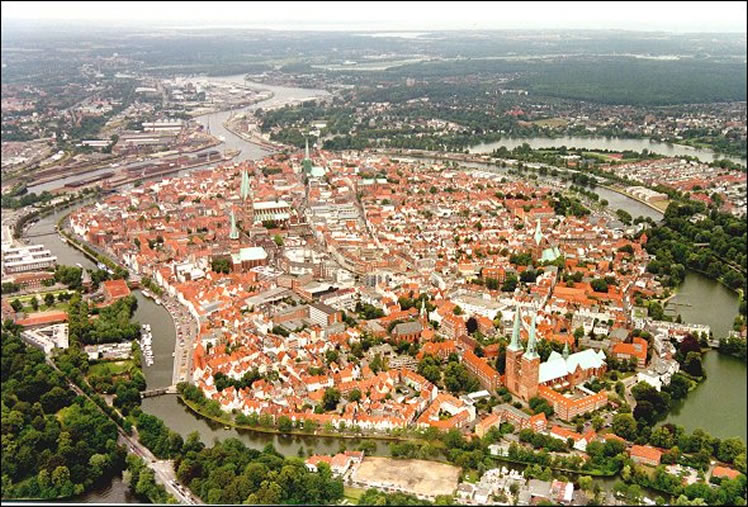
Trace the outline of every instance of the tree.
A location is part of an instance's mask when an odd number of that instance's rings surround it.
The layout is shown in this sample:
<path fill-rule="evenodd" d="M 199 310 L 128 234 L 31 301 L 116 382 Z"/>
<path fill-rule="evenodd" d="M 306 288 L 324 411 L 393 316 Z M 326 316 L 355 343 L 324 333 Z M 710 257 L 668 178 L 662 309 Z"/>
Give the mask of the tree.
<path fill-rule="evenodd" d="M 55 299 L 54 295 L 51 293 L 47 293 L 44 298 L 45 304 L 48 308 L 54 305 Z"/>
<path fill-rule="evenodd" d="M 212 270 L 217 273 L 229 273 L 231 270 L 231 264 L 228 258 L 224 257 L 217 257 L 212 260 L 211 265 Z"/>
<path fill-rule="evenodd" d="M 688 393 L 691 383 L 692 382 L 683 375 L 678 372 L 671 377 L 671 381 L 668 387 L 668 390 L 673 400 L 674 399 L 681 399 L 686 397 Z"/>
<path fill-rule="evenodd" d="M 595 416 L 592 420 L 592 424 L 595 431 L 599 431 L 603 426 L 604 424 L 604 420 L 599 416 Z"/>
<path fill-rule="evenodd" d="M 577 343 L 584 335 L 584 329 L 581 325 L 575 329 L 573 335 Z"/>
<path fill-rule="evenodd" d="M 627 440 L 633 441 L 637 435 L 637 425 L 634 417 L 630 414 L 617 414 L 613 417 L 612 424 L 613 433 Z"/>
<path fill-rule="evenodd" d="M 441 378 L 441 368 L 437 359 L 430 355 L 424 355 L 424 356 L 419 363 L 417 368 L 417 372 L 432 383 L 438 382 Z"/>
<path fill-rule="evenodd" d="M 537 396 L 530 399 L 528 403 L 530 407 L 534 414 L 537 414 L 543 412 L 546 414 L 546 417 L 550 417 L 553 415 L 554 411 L 553 407 L 543 398 Z"/>
<path fill-rule="evenodd" d="M 332 388 L 327 388 L 323 396 L 322 404 L 327 411 L 335 409 L 341 398 L 340 392 L 336 389 Z"/>
<path fill-rule="evenodd" d="M 23 305 L 20 300 L 16 299 L 14 299 L 10 304 L 13 309 L 15 312 L 19 312 L 23 309 Z"/>
<path fill-rule="evenodd" d="M 594 291 L 604 293 L 608 293 L 608 284 L 605 279 L 596 278 L 591 281 L 590 284 Z"/>
<path fill-rule="evenodd" d="M 36 311 L 39 309 L 39 301 L 37 297 L 36 296 L 32 296 L 30 303 L 33 310 Z"/>
<path fill-rule="evenodd" d="M 288 432 L 292 430 L 293 428 L 293 424 L 290 418 L 284 415 L 278 418 L 278 429 L 283 432 Z"/>
<path fill-rule="evenodd" d="M 728 463 L 732 463 L 737 456 L 746 452 L 746 445 L 741 439 L 736 437 L 737 438 L 728 438 L 720 442 L 718 450 L 716 454 L 717 458 L 722 461 Z"/>
<path fill-rule="evenodd" d="M 684 364 L 684 370 L 688 373 L 694 376 L 699 377 L 703 376 L 704 374 L 700 352 L 689 352 L 686 357 Z"/>
<path fill-rule="evenodd" d="M 516 275 L 512 273 L 508 273 L 500 289 L 504 292 L 514 292 L 518 284 L 518 279 Z"/>
<path fill-rule="evenodd" d="M 348 401 L 355 402 L 360 400 L 362 395 L 361 391 L 357 388 L 354 388 L 351 392 L 348 397 Z"/>

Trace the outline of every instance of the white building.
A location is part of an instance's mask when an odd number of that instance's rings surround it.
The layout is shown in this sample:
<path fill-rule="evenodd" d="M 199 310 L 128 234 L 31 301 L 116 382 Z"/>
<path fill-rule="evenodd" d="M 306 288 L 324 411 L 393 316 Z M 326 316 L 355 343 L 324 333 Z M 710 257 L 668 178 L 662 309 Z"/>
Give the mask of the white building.
<path fill-rule="evenodd" d="M 4 273 L 9 274 L 42 270 L 55 266 L 57 258 L 47 249 L 42 245 L 30 245 L 28 246 L 12 247 L 8 246 L 2 250 L 3 257 L 2 262 Z"/>

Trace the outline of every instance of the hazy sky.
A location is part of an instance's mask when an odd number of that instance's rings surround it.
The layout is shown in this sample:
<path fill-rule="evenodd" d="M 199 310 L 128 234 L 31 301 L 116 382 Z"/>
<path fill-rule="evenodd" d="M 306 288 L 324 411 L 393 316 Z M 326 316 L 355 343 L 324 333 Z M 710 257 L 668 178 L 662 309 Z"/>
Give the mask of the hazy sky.
<path fill-rule="evenodd" d="M 746 2 L 463 2 L 141 2 L 24 2 L 2 1 L 2 20 L 84 20 L 123 23 L 142 22 L 170 26 L 198 25 L 207 26 L 243 26 L 255 28 L 333 30 L 520 29 L 614 29 L 683 32 L 746 32 Z"/>

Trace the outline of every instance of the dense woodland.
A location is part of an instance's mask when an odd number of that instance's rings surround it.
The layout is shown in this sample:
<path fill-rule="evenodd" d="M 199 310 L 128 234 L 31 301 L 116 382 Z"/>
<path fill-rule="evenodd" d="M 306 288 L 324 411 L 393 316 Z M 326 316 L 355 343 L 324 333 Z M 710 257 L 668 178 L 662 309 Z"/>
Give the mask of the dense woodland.
<path fill-rule="evenodd" d="M 746 282 L 748 227 L 745 219 L 739 219 L 729 214 L 706 209 L 703 203 L 690 202 L 671 203 L 666 211 L 663 224 L 652 228 L 646 231 L 648 239 L 646 246 L 647 251 L 657 257 L 648 266 L 648 271 L 664 276 L 665 284 L 671 286 L 677 286 L 685 275 L 685 268 L 701 271 L 709 277 L 720 280 L 732 289 L 745 289 Z"/>
<path fill-rule="evenodd" d="M 341 480 L 333 478 L 329 468 L 325 463 L 320 464 L 318 473 L 308 472 L 302 459 L 282 456 L 270 444 L 260 451 L 246 447 L 239 439 L 229 438 L 207 449 L 194 434 L 185 443 L 183 453 L 176 459 L 175 466 L 178 478 L 207 503 L 294 504 L 333 504 L 343 498 L 343 485 Z"/>
<path fill-rule="evenodd" d="M 2 327 L 2 498 L 40 498 L 49 499 L 83 493 L 96 484 L 109 480 L 124 467 L 125 450 L 117 445 L 117 426 L 91 402 L 74 394 L 69 388 L 63 376 L 46 363 L 42 351 L 27 346 L 19 339 L 19 329 L 8 322 Z"/>

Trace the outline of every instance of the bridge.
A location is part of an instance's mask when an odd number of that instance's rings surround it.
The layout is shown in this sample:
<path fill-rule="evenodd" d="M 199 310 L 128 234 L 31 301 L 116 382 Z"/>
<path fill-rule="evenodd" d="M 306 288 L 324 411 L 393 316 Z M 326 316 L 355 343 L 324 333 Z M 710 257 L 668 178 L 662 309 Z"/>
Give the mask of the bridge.
<path fill-rule="evenodd" d="M 34 234 L 27 234 L 23 235 L 23 238 L 35 238 L 48 236 L 57 235 L 57 231 L 52 231 L 48 232 L 42 232 Z"/>
<path fill-rule="evenodd" d="M 142 398 L 145 398 L 159 396 L 167 394 L 177 394 L 177 389 L 176 385 L 172 385 L 162 388 L 148 389 L 140 393 Z"/>

